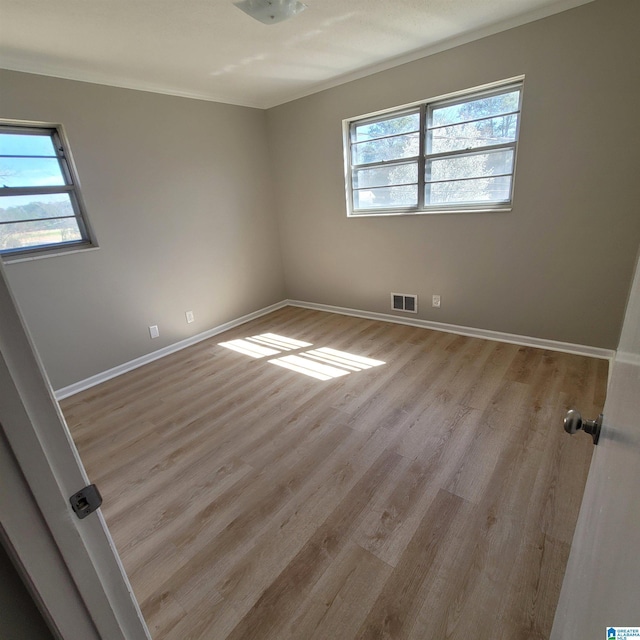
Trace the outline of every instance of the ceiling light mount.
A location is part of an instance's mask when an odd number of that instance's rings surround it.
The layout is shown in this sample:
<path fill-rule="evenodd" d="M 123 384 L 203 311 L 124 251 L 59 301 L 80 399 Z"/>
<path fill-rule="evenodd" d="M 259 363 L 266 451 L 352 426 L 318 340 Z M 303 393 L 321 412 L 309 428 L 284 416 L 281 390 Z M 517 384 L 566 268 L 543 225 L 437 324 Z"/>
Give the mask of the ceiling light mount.
<path fill-rule="evenodd" d="M 306 5 L 296 0 L 244 0 L 234 3 L 234 5 L 250 16 L 264 24 L 270 25 L 278 23 L 293 17 L 306 9 Z"/>

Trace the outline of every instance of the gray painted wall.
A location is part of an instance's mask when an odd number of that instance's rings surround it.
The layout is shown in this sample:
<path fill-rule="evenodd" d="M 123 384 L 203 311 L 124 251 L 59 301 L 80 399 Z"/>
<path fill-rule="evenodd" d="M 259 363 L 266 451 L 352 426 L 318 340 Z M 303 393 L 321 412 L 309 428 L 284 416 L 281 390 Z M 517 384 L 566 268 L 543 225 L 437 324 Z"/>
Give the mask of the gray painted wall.
<path fill-rule="evenodd" d="M 593 3 L 271 109 L 268 114 L 271 153 L 274 164 L 287 291 L 290 298 L 378 312 L 390 312 L 389 293 L 394 292 L 419 294 L 419 318 L 607 348 L 616 348 L 640 236 L 638 143 L 640 139 L 638 64 L 640 5 L 636 0 L 599 0 Z M 341 120 L 515 76 L 526 74 L 514 207 L 510 213 L 460 214 L 346 219 L 345 208 Z M 440 310 L 431 307 L 431 294 L 443 296 Z"/>
<path fill-rule="evenodd" d="M 606 348 L 616 348 L 640 234 L 637 146 L 640 134 L 637 42 L 640 6 L 637 0 L 598 0 L 587 5 L 265 111 L 11 72 L 0 72 L 0 117 L 56 122 L 65 125 L 100 250 L 7 265 L 9 279 L 55 388 L 61 388 L 275 302 L 288 298 L 388 313 L 390 291 L 420 295 L 419 318 Z M 513 212 L 348 219 L 345 211 L 341 120 L 522 74 L 526 75 L 523 113 Z M 162 337 L 151 342 L 146 327 L 158 323 Z M 433 293 L 442 295 L 441 310 L 429 306 Z M 191 308 L 197 321 L 188 326 L 183 315 Z"/>
<path fill-rule="evenodd" d="M 76 163 L 89 216 L 100 245 L 98 250 L 6 265 L 8 277 L 54 387 L 63 387 L 285 298 L 279 243 L 268 166 L 265 111 L 18 73 L 1 72 L 0 117 L 63 123 Z M 147 330 L 151 324 L 159 325 L 161 337 L 152 341 Z M 194 310 L 196 322 L 187 325 L 184 312 Z"/>

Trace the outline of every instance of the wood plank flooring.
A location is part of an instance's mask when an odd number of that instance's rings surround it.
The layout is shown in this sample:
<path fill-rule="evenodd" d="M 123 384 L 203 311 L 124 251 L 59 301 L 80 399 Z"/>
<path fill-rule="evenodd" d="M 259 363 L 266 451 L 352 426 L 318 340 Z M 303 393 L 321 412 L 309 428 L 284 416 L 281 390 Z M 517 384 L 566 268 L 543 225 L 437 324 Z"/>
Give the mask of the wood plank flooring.
<path fill-rule="evenodd" d="M 549 636 L 593 448 L 589 436 L 564 434 L 560 421 L 570 406 L 592 418 L 603 408 L 607 375 L 606 361 L 309 310 L 288 307 L 62 401 L 63 411 L 90 477 L 104 494 L 103 512 L 155 640 L 339 640 L 364 639 L 543 640 Z M 270 359 L 325 347 L 385 362 L 360 371 L 333 353 L 322 362 L 350 374 L 323 381 L 269 363 Z M 218 344 L 268 333 L 306 342 L 313 346 L 256 359 Z"/>

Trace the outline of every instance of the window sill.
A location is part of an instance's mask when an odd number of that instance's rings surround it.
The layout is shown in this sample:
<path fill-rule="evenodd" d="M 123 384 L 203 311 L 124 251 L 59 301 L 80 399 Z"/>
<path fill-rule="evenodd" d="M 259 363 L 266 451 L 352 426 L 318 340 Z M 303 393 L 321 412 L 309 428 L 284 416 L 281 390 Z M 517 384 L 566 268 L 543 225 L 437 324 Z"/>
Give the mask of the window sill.
<path fill-rule="evenodd" d="M 512 211 L 512 206 L 503 206 L 505 207 L 485 208 L 472 208 L 450 209 L 439 209 L 414 211 L 392 211 L 386 210 L 378 212 L 370 211 L 359 213 L 347 212 L 347 218 L 377 217 L 400 217 L 430 215 L 457 214 L 471 213 L 475 214 L 480 213 L 491 213 L 508 212 Z"/>
<path fill-rule="evenodd" d="M 43 259 L 84 252 L 91 252 L 99 249 L 99 245 L 93 245 L 71 248 L 73 247 L 61 248 L 39 253 L 23 254 L 5 254 L 0 256 L 4 264 L 8 264 L 31 261 Z"/>

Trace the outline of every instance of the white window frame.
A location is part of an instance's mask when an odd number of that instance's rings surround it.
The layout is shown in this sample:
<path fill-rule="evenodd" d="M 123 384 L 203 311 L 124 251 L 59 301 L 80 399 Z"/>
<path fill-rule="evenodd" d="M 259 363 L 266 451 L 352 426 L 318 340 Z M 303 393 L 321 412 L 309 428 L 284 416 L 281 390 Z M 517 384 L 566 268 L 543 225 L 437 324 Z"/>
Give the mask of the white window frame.
<path fill-rule="evenodd" d="M 358 217 L 487 212 L 508 211 L 512 210 L 517 158 L 517 149 L 519 141 L 524 87 L 524 76 L 519 76 L 465 90 L 356 117 L 343 120 L 343 140 L 347 217 Z M 515 89 L 520 91 L 518 109 L 512 113 L 517 113 L 518 119 L 514 141 L 500 144 L 432 154 L 428 148 L 428 133 L 430 129 L 431 114 L 434 108 L 471 101 L 475 99 L 503 93 Z M 513 149 L 513 166 L 511 172 L 503 175 L 511 177 L 508 200 L 469 203 L 435 204 L 425 203 L 425 187 L 430 182 L 426 179 L 425 170 L 429 159 L 434 158 L 467 156 L 500 149 Z M 419 152 L 416 156 L 394 160 L 357 164 L 353 163 L 352 144 L 352 132 L 357 126 L 371 122 L 377 122 L 412 113 L 420 113 L 419 140 Z M 417 162 L 418 172 L 418 200 L 416 206 L 405 207 L 356 209 L 354 203 L 353 174 L 355 170 L 363 168 L 374 168 L 407 161 Z"/>
<path fill-rule="evenodd" d="M 63 128 L 61 124 L 0 119 L 0 133 L 9 132 L 46 136 L 51 138 L 65 184 L 53 186 L 22 186 L 18 187 L 0 186 L 0 205 L 3 197 L 31 195 L 68 194 L 81 237 L 77 240 L 55 242 L 35 246 L 0 249 L 0 256 L 6 262 L 12 262 L 50 256 L 98 247 L 97 240 L 89 222 L 80 186 L 79 178 L 72 157 L 69 144 Z M 0 225 L 9 223 L 0 221 Z"/>

